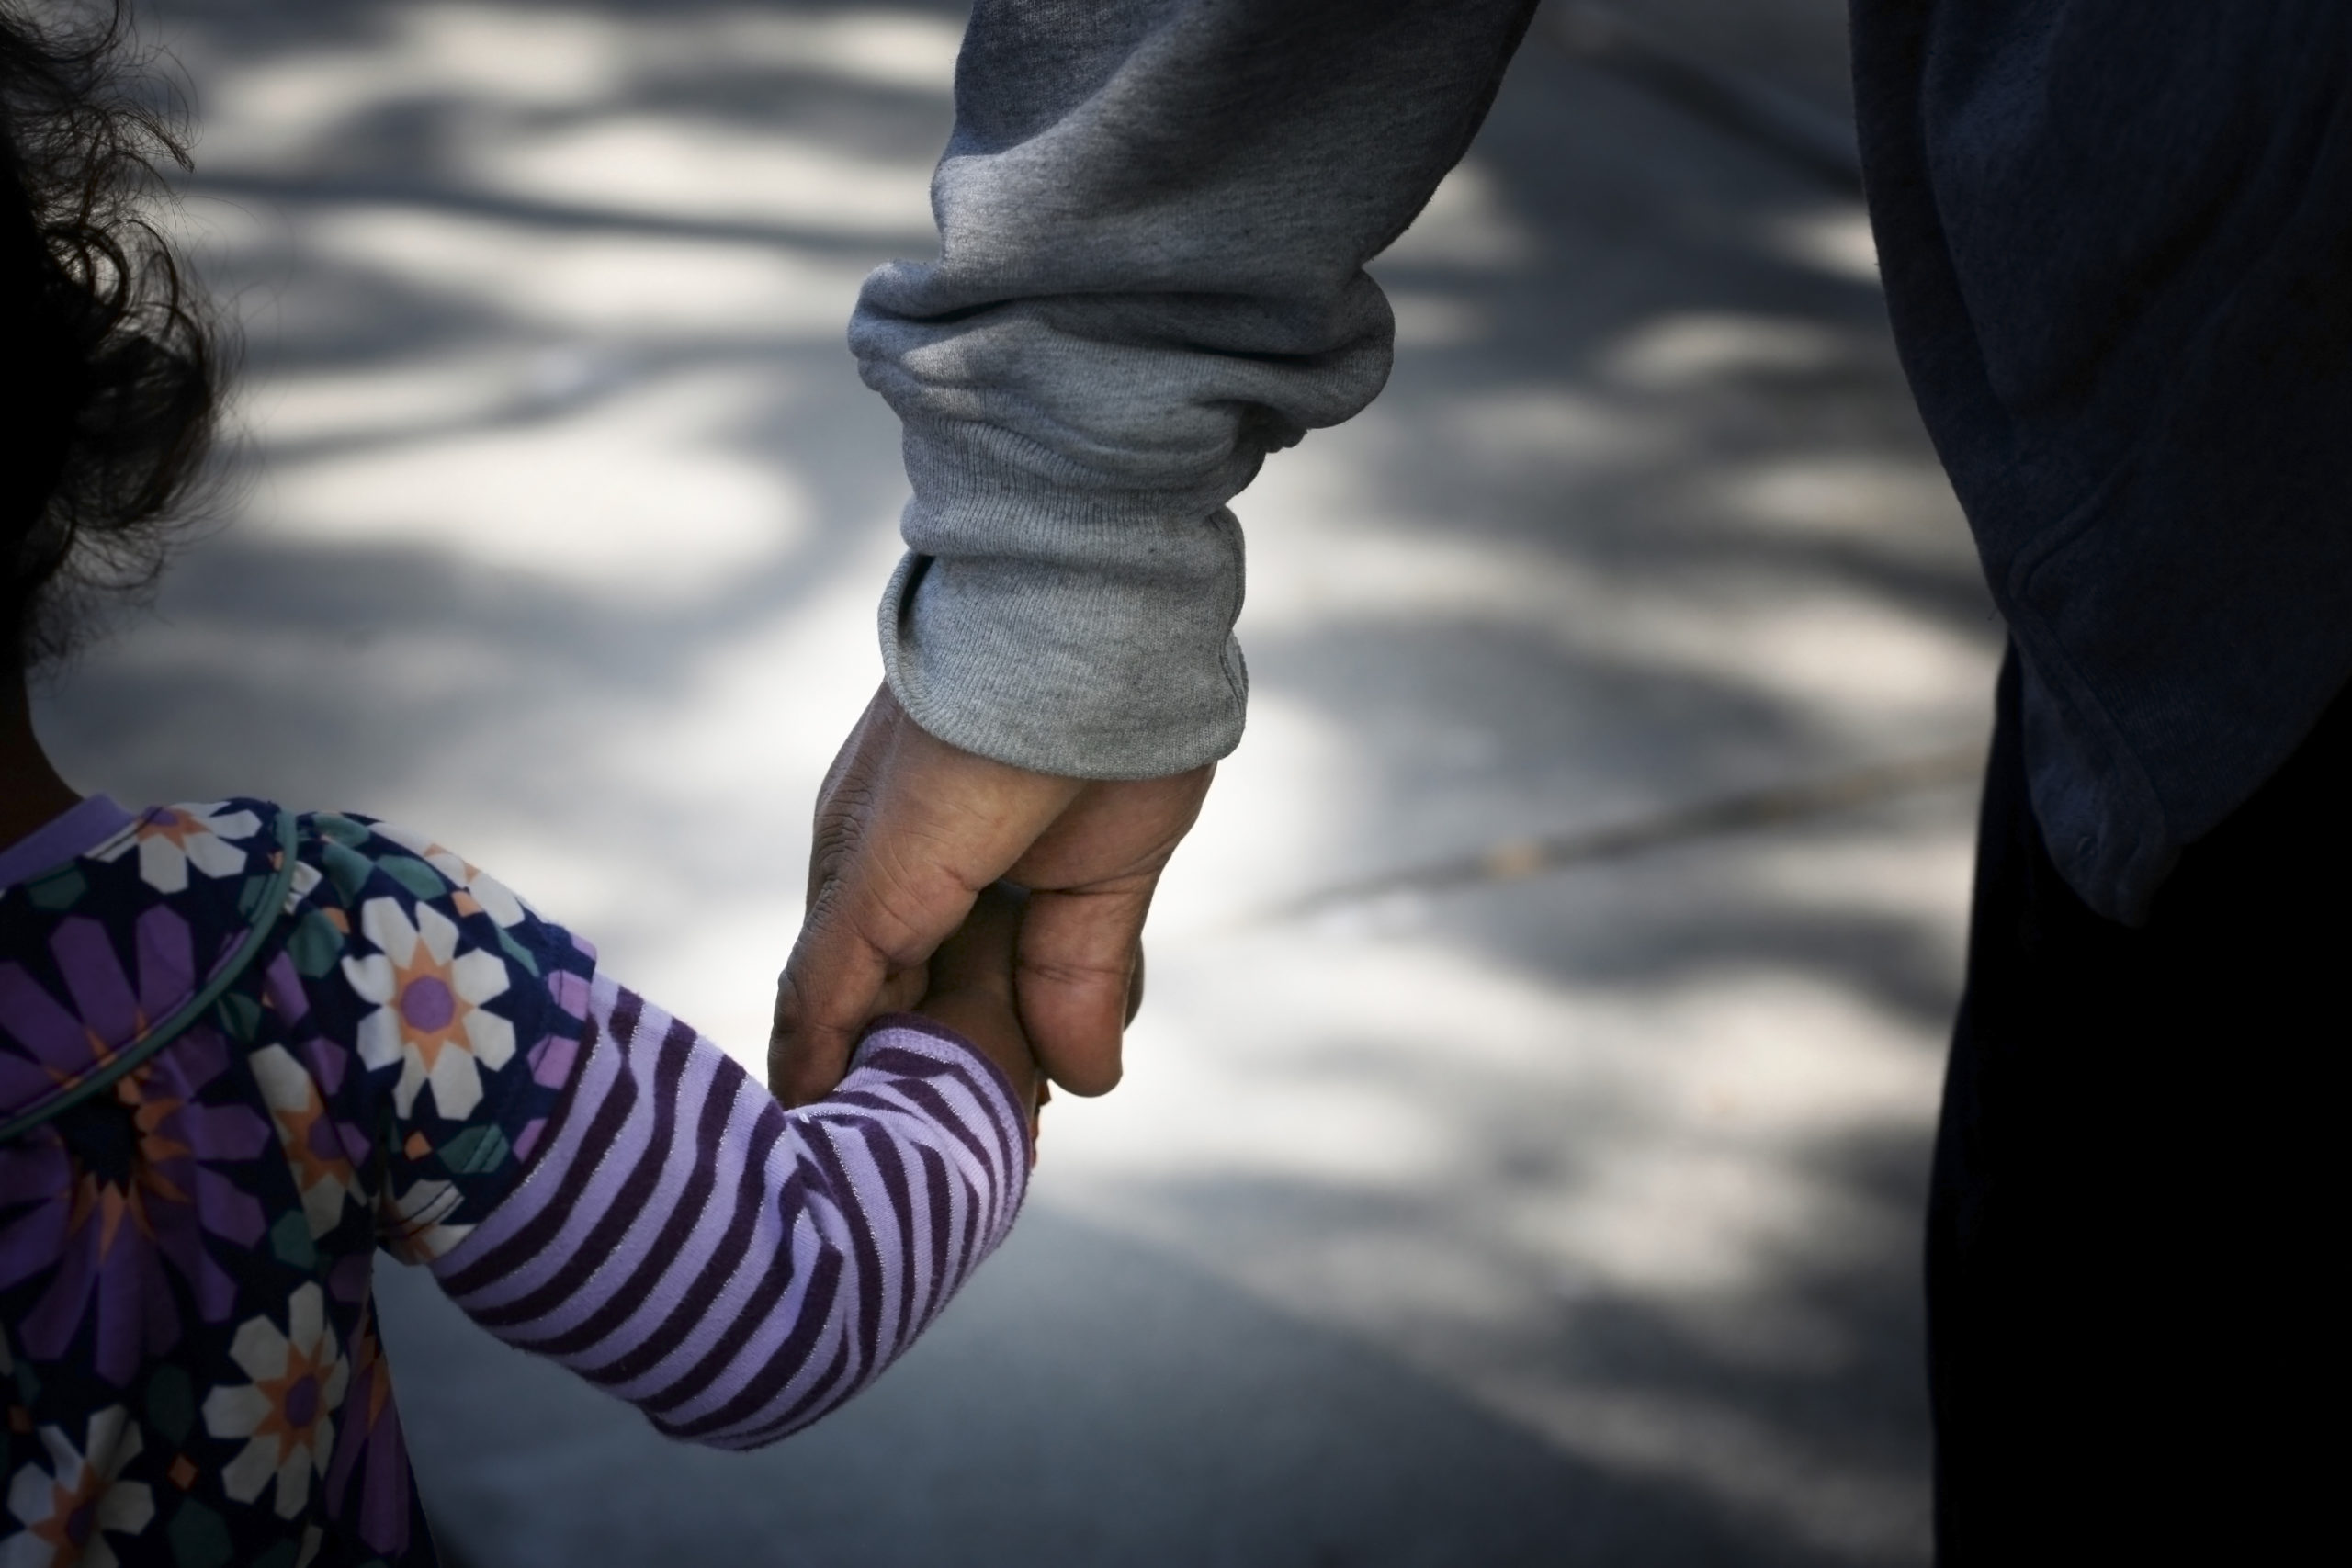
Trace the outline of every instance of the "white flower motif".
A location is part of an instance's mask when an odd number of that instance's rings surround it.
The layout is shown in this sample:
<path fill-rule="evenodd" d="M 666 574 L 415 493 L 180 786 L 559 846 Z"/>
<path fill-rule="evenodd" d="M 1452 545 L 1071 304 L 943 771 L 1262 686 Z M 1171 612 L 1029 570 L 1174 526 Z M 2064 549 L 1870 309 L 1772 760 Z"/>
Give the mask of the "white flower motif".
<path fill-rule="evenodd" d="M 412 1264 L 430 1263 L 450 1251 L 476 1228 L 470 1224 L 444 1224 L 439 1220 L 456 1207 L 460 1197 L 453 1182 L 429 1178 L 408 1186 L 395 1196 L 388 1190 L 379 1201 L 384 1249 L 400 1261 Z"/>
<path fill-rule="evenodd" d="M 312 1479 L 324 1473 L 334 1445 L 334 1423 L 349 1378 L 349 1363 L 325 1315 L 323 1294 L 316 1284 L 305 1283 L 288 1299 L 287 1329 L 283 1332 L 265 1314 L 239 1325 L 230 1354 L 253 1382 L 214 1388 L 201 1408 L 207 1430 L 217 1438 L 246 1438 L 244 1446 L 222 1471 L 222 1487 L 234 1501 L 252 1503 L 275 1480 L 274 1509 L 280 1517 L 294 1518 L 307 1506 Z"/>
<path fill-rule="evenodd" d="M 248 1058 L 299 1188 L 312 1238 L 323 1237 L 338 1224 L 357 1177 L 326 1110 L 318 1085 L 305 1067 L 283 1046 L 273 1044 L 250 1054 Z"/>
<path fill-rule="evenodd" d="M 323 880 L 323 874 L 318 867 L 307 862 L 297 862 L 281 911 L 290 915 Z"/>
<path fill-rule="evenodd" d="M 361 910 L 360 930 L 380 953 L 342 961 L 345 976 L 363 999 L 379 1005 L 361 1021 L 357 1033 L 360 1056 L 374 1070 L 400 1062 L 403 1069 L 393 1093 L 400 1116 L 411 1115 L 418 1089 L 431 1082 L 438 1112 L 446 1118 L 461 1119 L 472 1111 L 481 1098 L 479 1064 L 495 1069 L 510 1059 L 515 1045 L 511 1024 L 481 1006 L 508 989 L 509 975 L 503 960 L 481 949 L 463 950 L 457 925 L 429 904 L 418 904 L 413 924 L 395 898 L 382 897 L 368 901 Z"/>
<path fill-rule="evenodd" d="M 8 1568 L 45 1568 L 51 1564 L 111 1568 L 118 1561 L 109 1535 L 136 1535 L 144 1529 L 153 1517 L 153 1493 L 145 1483 L 120 1482 L 120 1472 L 142 1450 L 142 1436 L 122 1406 L 109 1406 L 90 1416 L 81 1450 L 59 1427 L 43 1427 L 39 1433 L 49 1462 L 37 1457 L 17 1472 L 8 1483 L 8 1507 L 24 1531 L 6 1542 Z"/>
<path fill-rule="evenodd" d="M 136 846 L 141 879 L 158 891 L 175 894 L 187 889 L 191 865 L 212 878 L 240 874 L 248 866 L 248 854 L 227 840 L 250 837 L 260 829 L 259 818 L 246 810 L 222 811 L 223 803 L 158 807 L 142 815 L 128 834 L 99 852 L 99 858 L 111 862 Z"/>
<path fill-rule="evenodd" d="M 403 847 L 437 871 L 458 889 L 454 901 L 462 915 L 484 911 L 502 928 L 513 927 L 531 912 L 527 904 L 498 880 L 435 840 L 395 825 L 379 822 L 372 829 L 378 835 Z"/>

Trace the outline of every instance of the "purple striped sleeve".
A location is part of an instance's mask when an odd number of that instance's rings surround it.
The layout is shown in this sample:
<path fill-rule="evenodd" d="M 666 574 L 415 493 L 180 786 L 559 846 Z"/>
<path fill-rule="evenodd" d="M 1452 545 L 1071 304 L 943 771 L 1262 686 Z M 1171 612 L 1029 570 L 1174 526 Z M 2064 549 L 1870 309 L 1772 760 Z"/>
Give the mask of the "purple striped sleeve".
<path fill-rule="evenodd" d="M 511 1345 L 548 1356 L 644 1410 L 662 1431 L 716 1447 L 747 1448 L 785 1437 L 844 1403 L 903 1352 L 1009 1230 L 1025 1192 L 1029 1157 L 1025 1119 L 1001 1074 L 966 1043 L 918 1018 L 891 1019 L 866 1038 L 841 1088 L 827 1100 L 789 1111 L 707 1040 L 602 976 L 591 987 L 586 1033 L 570 1090 L 530 1168 L 503 1203 L 432 1268 L 444 1289 L 473 1318 Z"/>

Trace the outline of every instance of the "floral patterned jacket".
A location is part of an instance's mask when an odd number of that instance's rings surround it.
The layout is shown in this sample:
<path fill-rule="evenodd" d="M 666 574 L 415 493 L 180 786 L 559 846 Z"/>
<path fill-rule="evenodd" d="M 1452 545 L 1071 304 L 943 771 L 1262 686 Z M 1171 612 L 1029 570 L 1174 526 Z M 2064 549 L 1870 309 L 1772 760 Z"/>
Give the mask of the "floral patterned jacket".
<path fill-rule="evenodd" d="M 439 844 L 366 818 L 322 813 L 295 818 L 254 799 L 128 813 L 99 798 L 46 829 L 69 852 L 28 874 L 28 840 L 1 858 L 0 973 L 0 1564 L 157 1562 L 182 1568 L 433 1562 L 370 1305 L 374 1253 L 426 1264 L 477 1320 L 639 1403 L 664 1428 L 729 1447 L 768 1440 L 824 1413 L 878 1372 L 1009 1226 L 1026 1173 L 1010 1095 L 967 1047 L 900 1031 L 895 1055 L 862 1052 L 846 1105 L 786 1113 L 714 1047 L 596 975 L 592 950 Z M 888 1269 L 860 1270 L 856 1243 L 913 1223 L 906 1184 L 845 1166 L 832 1144 L 948 1178 L 924 1180 L 940 1235 L 964 1237 L 878 1336 L 838 1300 L 894 1301 Z M 573 1258 L 636 1260 L 628 1278 L 598 1286 Z M 683 1354 L 696 1377 L 648 1380 L 638 1365 Z M 142 1059 L 141 1045 L 195 1003 L 199 1016 Z M 654 1323 L 629 1310 L 646 1293 L 681 1304 Z M 689 1097 L 727 1115 L 673 1113 Z"/>

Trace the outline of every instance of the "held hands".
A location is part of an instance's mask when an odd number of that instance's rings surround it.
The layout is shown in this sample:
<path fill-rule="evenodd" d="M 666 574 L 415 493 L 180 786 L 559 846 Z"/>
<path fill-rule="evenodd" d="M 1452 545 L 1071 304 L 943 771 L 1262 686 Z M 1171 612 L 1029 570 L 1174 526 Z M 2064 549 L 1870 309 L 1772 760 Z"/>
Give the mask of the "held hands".
<path fill-rule="evenodd" d="M 1119 1080 L 1122 1033 L 1140 976 L 1140 931 L 1162 867 L 1196 817 L 1214 769 L 1148 781 L 1095 782 L 1035 773 L 965 751 L 930 736 L 912 722 L 886 686 L 877 693 L 834 761 L 820 796 L 806 921 L 780 983 L 769 1055 L 771 1089 L 790 1104 L 819 1099 L 841 1079 L 857 1032 L 876 1015 L 911 1008 L 927 991 L 927 964 L 990 884 L 1006 878 L 1031 890 L 1014 941 L 1012 1008 L 1043 1071 L 1057 1085 L 1080 1096 L 1104 1093 Z"/>
<path fill-rule="evenodd" d="M 979 1049 L 1004 1073 L 1029 1122 L 1033 1152 L 1037 1134 L 1037 1112 L 1050 1096 L 1017 1014 L 1013 988 L 1014 957 L 1027 895 L 1008 883 L 982 890 L 963 924 L 943 943 L 929 964 L 929 987 L 914 1010 L 949 1028 Z"/>

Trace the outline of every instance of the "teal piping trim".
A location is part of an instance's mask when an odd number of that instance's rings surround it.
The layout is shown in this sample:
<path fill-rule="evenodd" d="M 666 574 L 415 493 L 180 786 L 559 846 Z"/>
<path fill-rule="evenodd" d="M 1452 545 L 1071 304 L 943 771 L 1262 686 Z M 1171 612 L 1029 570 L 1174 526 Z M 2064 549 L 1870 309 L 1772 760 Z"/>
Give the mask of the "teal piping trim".
<path fill-rule="evenodd" d="M 292 812 L 278 811 L 275 830 L 280 850 L 280 863 L 266 886 L 254 922 L 232 954 L 189 999 L 103 1066 L 43 1103 L 0 1125 L 0 1144 L 6 1143 L 110 1086 L 148 1059 L 188 1028 L 219 1001 L 257 957 L 280 918 L 298 867 L 296 819 Z"/>

